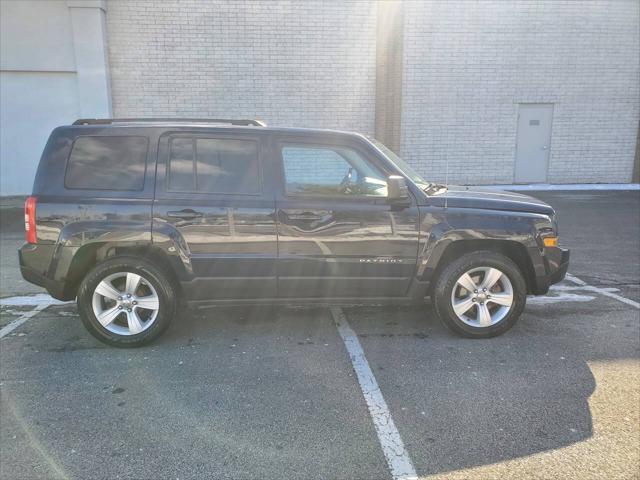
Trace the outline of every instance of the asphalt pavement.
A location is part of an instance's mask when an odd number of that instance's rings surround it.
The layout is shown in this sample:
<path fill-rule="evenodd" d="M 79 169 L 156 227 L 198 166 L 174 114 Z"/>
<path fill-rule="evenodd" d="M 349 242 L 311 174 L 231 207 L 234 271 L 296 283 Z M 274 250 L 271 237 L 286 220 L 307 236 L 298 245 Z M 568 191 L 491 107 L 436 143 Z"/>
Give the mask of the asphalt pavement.
<path fill-rule="evenodd" d="M 43 306 L 42 290 L 20 281 L 15 252 L 23 237 L 10 230 L 0 232 L 0 330 L 37 308 L 43 308 L 0 340 L 0 479 L 58 478 L 387 479 L 393 476 L 362 389 L 355 357 L 348 354 L 329 308 L 219 308 L 181 313 L 165 336 L 152 346 L 131 350 L 112 349 L 98 342 L 83 329 L 73 304 Z M 571 273 L 587 285 L 565 280 L 547 296 L 530 299 L 521 321 L 502 337 L 481 341 L 458 338 L 441 326 L 430 307 L 348 307 L 342 311 L 356 335 L 387 410 L 419 478 L 640 478 L 640 309 L 618 298 L 640 301 L 640 192 L 546 192 L 533 194 L 558 208 L 562 242 L 572 249 Z"/>

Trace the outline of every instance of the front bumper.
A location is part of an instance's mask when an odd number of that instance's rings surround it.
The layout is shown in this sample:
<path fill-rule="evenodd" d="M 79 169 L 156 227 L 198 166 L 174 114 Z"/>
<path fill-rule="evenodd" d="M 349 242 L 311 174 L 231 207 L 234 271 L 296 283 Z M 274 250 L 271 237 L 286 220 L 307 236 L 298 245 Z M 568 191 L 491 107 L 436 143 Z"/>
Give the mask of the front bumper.
<path fill-rule="evenodd" d="M 558 283 L 564 279 L 566 275 L 568 269 L 570 256 L 570 250 L 566 249 L 560 249 L 561 253 L 561 258 L 556 270 L 549 275 L 549 285 Z"/>
<path fill-rule="evenodd" d="M 547 293 L 550 286 L 559 282 L 565 278 L 568 269 L 570 257 L 570 250 L 558 247 L 544 248 L 544 266 L 545 274 L 536 276 L 532 293 L 536 295 L 542 295 Z"/>

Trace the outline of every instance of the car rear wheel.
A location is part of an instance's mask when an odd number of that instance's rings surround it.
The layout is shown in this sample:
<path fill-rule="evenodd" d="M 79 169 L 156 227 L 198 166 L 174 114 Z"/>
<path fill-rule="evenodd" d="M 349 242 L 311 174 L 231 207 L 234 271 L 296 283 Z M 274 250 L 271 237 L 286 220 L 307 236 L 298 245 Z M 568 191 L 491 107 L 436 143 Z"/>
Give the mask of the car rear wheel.
<path fill-rule="evenodd" d="M 434 291 L 434 305 L 438 316 L 444 324 L 457 334 L 472 338 L 486 338 L 500 335 L 513 326 L 520 316 L 526 304 L 526 283 L 518 266 L 506 256 L 491 251 L 479 251 L 464 255 L 452 263 L 439 276 Z"/>
<path fill-rule="evenodd" d="M 129 257 L 117 257 L 101 263 L 91 270 L 81 284 L 78 294 L 78 308 L 83 323 L 90 333 L 103 342 L 118 347 L 136 347 L 150 343 L 166 330 L 175 312 L 176 306 L 176 291 L 169 277 L 164 271 L 148 261 Z"/>

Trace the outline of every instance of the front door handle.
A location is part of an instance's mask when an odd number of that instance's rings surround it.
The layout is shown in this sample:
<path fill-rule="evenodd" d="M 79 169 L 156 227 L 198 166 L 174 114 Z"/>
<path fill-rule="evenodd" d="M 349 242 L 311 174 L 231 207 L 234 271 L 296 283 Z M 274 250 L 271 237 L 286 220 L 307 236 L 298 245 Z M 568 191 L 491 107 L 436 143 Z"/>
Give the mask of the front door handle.
<path fill-rule="evenodd" d="M 320 214 L 310 212 L 294 213 L 287 213 L 285 212 L 287 216 L 290 220 L 313 221 L 321 220 L 325 216 Z"/>
<path fill-rule="evenodd" d="M 171 218 L 190 219 L 198 218 L 203 216 L 202 212 L 197 212 L 191 209 L 186 209 L 179 211 L 168 211 L 167 216 Z"/>

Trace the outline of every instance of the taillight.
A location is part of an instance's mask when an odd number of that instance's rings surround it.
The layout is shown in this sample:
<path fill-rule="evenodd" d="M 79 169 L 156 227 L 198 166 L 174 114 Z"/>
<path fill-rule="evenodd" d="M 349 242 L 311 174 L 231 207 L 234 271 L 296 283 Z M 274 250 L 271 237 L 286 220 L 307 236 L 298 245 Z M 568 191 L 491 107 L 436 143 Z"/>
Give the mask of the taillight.
<path fill-rule="evenodd" d="M 36 224 L 35 219 L 36 211 L 37 197 L 30 196 L 26 199 L 25 206 L 24 218 L 25 224 L 25 238 L 27 243 L 33 244 L 37 244 Z"/>

